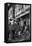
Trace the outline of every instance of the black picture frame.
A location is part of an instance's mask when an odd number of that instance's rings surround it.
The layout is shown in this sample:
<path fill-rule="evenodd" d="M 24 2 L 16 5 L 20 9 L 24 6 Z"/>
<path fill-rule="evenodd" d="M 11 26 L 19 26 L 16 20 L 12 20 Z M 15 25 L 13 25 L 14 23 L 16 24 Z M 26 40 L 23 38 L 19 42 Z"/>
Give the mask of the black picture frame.
<path fill-rule="evenodd" d="M 8 26 L 8 11 L 9 7 L 8 9 L 8 4 L 11 4 L 11 6 L 17 4 L 22 5 L 25 3 L 11 3 L 7 2 L 9 3 L 4 3 L 4 42 L 9 43 L 14 43 L 25 42 L 31 42 L 31 37 L 30 35 L 30 40 L 25 41 L 27 40 L 23 41 L 18 41 L 12 42 L 14 41 L 8 41 L 8 31 L 9 33 L 8 29 L 9 31 Z M 25 4 L 26 5 L 30 5 L 30 16 L 31 14 L 31 4 Z M 30 17 L 30 29 L 31 31 L 31 15 Z M 31 33 L 32 32 L 30 32 L 30 33 Z"/>

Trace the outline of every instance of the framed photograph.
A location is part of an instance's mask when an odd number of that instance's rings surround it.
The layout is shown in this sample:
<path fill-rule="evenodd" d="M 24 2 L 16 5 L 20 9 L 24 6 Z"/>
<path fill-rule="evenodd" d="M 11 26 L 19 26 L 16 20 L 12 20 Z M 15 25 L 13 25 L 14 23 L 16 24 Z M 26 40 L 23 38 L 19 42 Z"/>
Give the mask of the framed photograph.
<path fill-rule="evenodd" d="M 8 43 L 12 43 L 23 42 L 31 42 L 31 4 L 27 4 L 17 3 L 5 3 L 4 6 L 5 7 L 4 10 L 5 14 L 3 15 L 5 15 L 4 20 L 5 18 L 5 23 L 4 21 L 5 25 L 4 36 L 4 42 Z"/>

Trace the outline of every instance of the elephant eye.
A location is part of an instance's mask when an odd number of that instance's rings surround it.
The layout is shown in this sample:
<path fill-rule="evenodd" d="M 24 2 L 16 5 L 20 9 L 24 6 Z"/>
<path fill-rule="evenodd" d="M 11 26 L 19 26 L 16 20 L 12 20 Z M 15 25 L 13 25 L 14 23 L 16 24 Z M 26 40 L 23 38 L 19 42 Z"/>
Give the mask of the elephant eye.
<path fill-rule="evenodd" d="M 9 20 L 12 21 L 12 19 Z"/>

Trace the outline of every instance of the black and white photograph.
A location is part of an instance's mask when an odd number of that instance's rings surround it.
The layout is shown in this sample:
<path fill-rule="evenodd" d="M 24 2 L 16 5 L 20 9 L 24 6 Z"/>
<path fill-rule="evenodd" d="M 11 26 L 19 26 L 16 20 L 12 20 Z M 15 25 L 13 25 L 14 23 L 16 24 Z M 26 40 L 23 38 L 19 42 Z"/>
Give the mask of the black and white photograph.
<path fill-rule="evenodd" d="M 5 21 L 5 25 L 4 38 L 4 42 L 9 43 L 13 43 L 26 42 L 31 42 L 31 4 L 27 4 L 19 3 L 5 3 L 4 5 L 5 9 L 4 7 L 5 14 L 5 18 L 4 16 Z"/>

